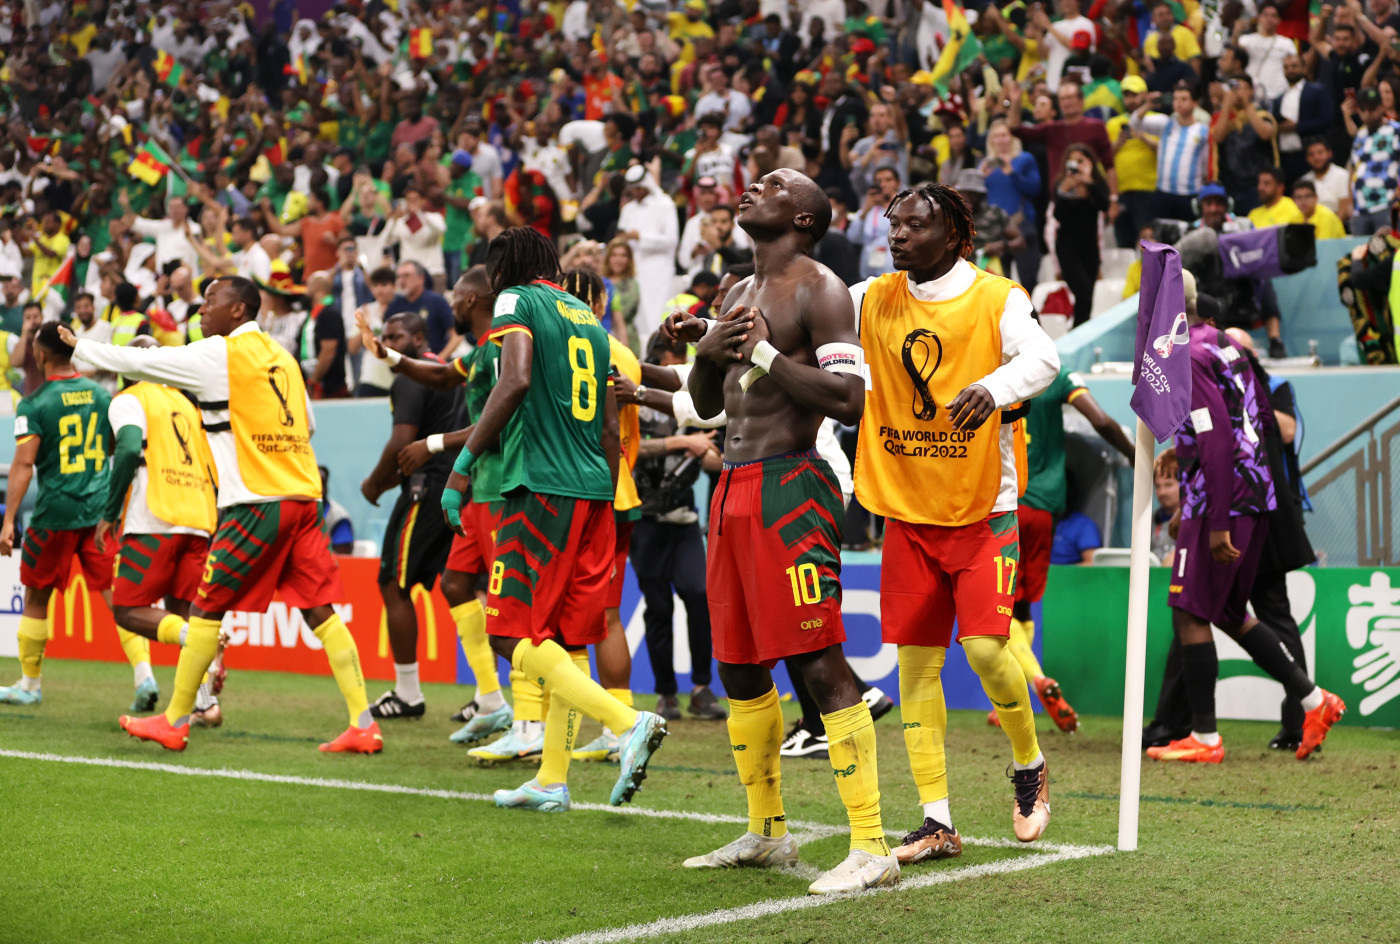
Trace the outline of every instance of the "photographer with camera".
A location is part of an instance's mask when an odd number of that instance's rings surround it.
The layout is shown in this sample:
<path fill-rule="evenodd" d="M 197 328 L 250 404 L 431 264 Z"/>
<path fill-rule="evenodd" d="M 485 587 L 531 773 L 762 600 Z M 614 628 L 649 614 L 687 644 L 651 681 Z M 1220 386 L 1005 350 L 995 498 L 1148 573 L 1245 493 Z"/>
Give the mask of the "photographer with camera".
<path fill-rule="evenodd" d="M 1108 211 L 1110 202 L 1108 182 L 1091 149 L 1083 144 L 1072 144 L 1066 149 L 1064 162 L 1054 193 L 1054 215 L 1058 225 L 1055 240 L 1055 252 L 1063 278 L 1074 299 L 1074 327 L 1089 321 L 1092 309 L 1094 284 L 1098 277 L 1101 262 L 1098 235 L 1102 215 Z"/>

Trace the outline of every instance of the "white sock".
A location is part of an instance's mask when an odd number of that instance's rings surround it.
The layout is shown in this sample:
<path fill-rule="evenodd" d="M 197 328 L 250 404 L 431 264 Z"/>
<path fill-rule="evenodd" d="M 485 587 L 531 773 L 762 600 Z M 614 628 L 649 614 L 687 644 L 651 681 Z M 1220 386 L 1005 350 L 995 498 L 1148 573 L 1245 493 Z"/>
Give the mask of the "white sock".
<path fill-rule="evenodd" d="M 1016 763 L 1013 760 L 1013 767 L 1017 770 L 1024 770 L 1035 769 L 1044 763 L 1043 753 L 1038 753 L 1034 759 L 1030 763 L 1026 764 Z"/>
<path fill-rule="evenodd" d="M 1323 703 L 1323 692 L 1319 687 L 1315 686 L 1309 694 L 1301 699 L 1301 704 L 1305 711 L 1313 711 Z"/>
<path fill-rule="evenodd" d="M 41 678 L 37 677 L 31 678 L 27 676 L 21 676 L 17 686 L 23 691 L 31 693 L 40 691 L 41 687 Z"/>
<path fill-rule="evenodd" d="M 543 734 L 543 722 L 525 720 L 516 722 L 518 736 L 522 739 L 528 741 L 539 740 Z"/>
<path fill-rule="evenodd" d="M 478 709 L 484 713 L 488 713 L 497 710 L 505 704 L 501 691 L 499 690 L 484 694 L 478 694 L 475 699 Z"/>
<path fill-rule="evenodd" d="M 1218 732 L 1202 733 L 1193 731 L 1192 736 L 1203 745 L 1210 746 L 1214 746 L 1220 743 L 1221 738 Z"/>
<path fill-rule="evenodd" d="M 933 820 L 938 823 L 951 828 L 952 824 L 949 802 L 947 797 L 942 799 L 922 804 L 924 816 Z"/>
<path fill-rule="evenodd" d="M 184 647 L 187 643 L 187 637 L 189 630 L 189 624 L 187 622 L 183 624 L 179 634 L 179 646 Z"/>
<path fill-rule="evenodd" d="M 619 739 L 617 734 L 616 734 L 608 727 L 604 725 L 602 732 L 602 737 L 615 741 Z"/>
<path fill-rule="evenodd" d="M 408 664 L 401 664 L 395 663 L 394 667 L 396 676 L 395 691 L 400 699 L 410 705 L 415 705 L 423 700 L 419 682 L 419 666 L 416 661 Z"/>
<path fill-rule="evenodd" d="M 134 671 L 135 685 L 139 687 L 143 683 L 148 680 L 154 680 L 153 672 L 149 663 L 144 661 L 134 665 Z"/>

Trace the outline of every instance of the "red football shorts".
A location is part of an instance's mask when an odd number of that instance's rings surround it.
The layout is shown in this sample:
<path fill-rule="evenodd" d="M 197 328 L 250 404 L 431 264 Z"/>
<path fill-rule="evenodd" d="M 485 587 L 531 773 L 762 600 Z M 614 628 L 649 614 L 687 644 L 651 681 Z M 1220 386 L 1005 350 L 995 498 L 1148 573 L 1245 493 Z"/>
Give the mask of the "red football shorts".
<path fill-rule="evenodd" d="M 319 502 L 302 500 L 283 500 L 252 504 L 235 505 L 221 510 L 219 524 L 212 538 L 205 570 L 193 604 L 206 613 L 221 613 L 232 609 L 264 611 L 277 592 L 291 607 L 304 608 L 326 605 L 345 599 L 339 571 L 323 526 Z"/>
<path fill-rule="evenodd" d="M 470 502 L 461 508 L 461 519 L 464 535 L 454 535 L 445 569 L 473 575 L 485 575 L 490 572 L 494 551 L 494 544 L 501 517 L 502 502 Z"/>
<path fill-rule="evenodd" d="M 634 521 L 615 521 L 616 537 L 616 545 L 614 557 L 614 568 L 605 606 L 610 609 L 619 609 L 621 604 L 627 559 Z"/>
<path fill-rule="evenodd" d="M 564 645 L 579 646 L 600 643 L 606 636 L 604 610 L 614 565 L 616 543 L 612 502 L 532 493 L 520 489 L 504 502 L 490 573 L 486 610 L 488 635 L 541 640 L 552 639 Z"/>
<path fill-rule="evenodd" d="M 133 607 L 151 606 L 169 596 L 184 601 L 193 600 L 201 582 L 210 546 L 208 535 L 176 534 L 127 534 L 122 537 L 113 589 L 114 606 Z"/>
<path fill-rule="evenodd" d="M 105 551 L 97 548 L 94 538 L 95 527 L 74 530 L 55 530 L 28 528 L 25 532 L 21 548 L 21 582 L 25 587 L 35 589 L 52 589 L 66 586 L 73 558 L 77 557 L 88 588 L 97 593 L 112 587 L 114 562 L 117 550 L 117 542 L 114 535 L 109 537 Z"/>
<path fill-rule="evenodd" d="M 1016 580 L 1015 602 L 1039 602 L 1043 597 L 1047 579 L 1054 533 L 1054 521 L 1052 513 L 1022 504 L 1018 509 L 1018 522 L 1020 553 L 1020 573 Z"/>
<path fill-rule="evenodd" d="M 887 519 L 881 569 L 881 614 L 883 642 L 895 644 L 947 648 L 951 643 L 955 617 L 959 640 L 973 636 L 1008 636 L 1019 566 L 1016 512 L 1005 512 L 968 526 L 950 527 L 906 523 L 895 519 Z"/>
<path fill-rule="evenodd" d="M 845 510 L 836 477 L 827 463 L 814 452 L 776 457 L 725 468 L 713 496 L 709 521 L 706 585 L 711 617 L 715 658 L 724 663 L 774 665 L 781 659 L 822 649 L 845 642 L 841 610 L 840 543 Z"/>

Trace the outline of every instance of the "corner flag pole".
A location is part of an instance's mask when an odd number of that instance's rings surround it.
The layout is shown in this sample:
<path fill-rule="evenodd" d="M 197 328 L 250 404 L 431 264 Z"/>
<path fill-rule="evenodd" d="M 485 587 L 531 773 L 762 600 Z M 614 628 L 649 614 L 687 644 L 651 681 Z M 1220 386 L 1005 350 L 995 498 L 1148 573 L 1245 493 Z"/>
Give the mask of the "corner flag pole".
<path fill-rule="evenodd" d="M 1154 437 L 1142 420 L 1138 419 L 1136 425 L 1136 443 L 1134 467 L 1125 682 L 1118 843 L 1119 851 L 1135 851 L 1138 845 L 1141 770 L 1141 734 L 1142 730 L 1149 586 Z"/>

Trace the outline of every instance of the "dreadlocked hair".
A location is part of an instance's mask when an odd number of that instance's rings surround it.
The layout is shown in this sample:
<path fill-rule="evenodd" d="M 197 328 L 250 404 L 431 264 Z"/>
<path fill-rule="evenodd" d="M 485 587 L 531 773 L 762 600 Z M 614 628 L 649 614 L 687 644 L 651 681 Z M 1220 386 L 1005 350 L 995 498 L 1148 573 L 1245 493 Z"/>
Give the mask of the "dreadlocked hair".
<path fill-rule="evenodd" d="M 576 268 L 563 273 L 559 283 L 563 290 L 585 302 L 591 309 L 595 309 L 598 302 L 606 300 L 606 287 L 602 277 L 591 268 Z"/>
<path fill-rule="evenodd" d="M 505 230 L 492 239 L 488 246 L 486 263 L 489 273 L 492 292 L 498 295 L 506 289 L 528 284 L 537 280 L 554 280 L 559 275 L 559 260 L 557 251 L 552 241 L 531 227 L 516 227 Z"/>
<path fill-rule="evenodd" d="M 941 210 L 948 225 L 958 240 L 958 253 L 961 258 L 969 258 L 974 253 L 973 240 L 976 232 L 971 209 L 960 192 L 951 187 L 934 183 L 927 183 L 915 188 L 902 191 L 893 198 L 885 213 L 886 218 L 890 218 L 896 206 L 906 198 L 922 199 L 932 210 Z"/>

